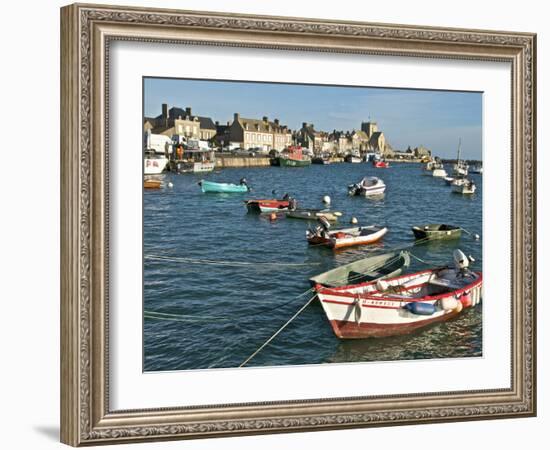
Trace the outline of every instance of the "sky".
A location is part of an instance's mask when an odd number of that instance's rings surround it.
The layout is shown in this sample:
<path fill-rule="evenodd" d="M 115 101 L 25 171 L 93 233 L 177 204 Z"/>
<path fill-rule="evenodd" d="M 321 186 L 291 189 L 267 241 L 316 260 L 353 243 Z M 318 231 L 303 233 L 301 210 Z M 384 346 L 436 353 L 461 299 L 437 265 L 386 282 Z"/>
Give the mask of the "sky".
<path fill-rule="evenodd" d="M 242 117 L 260 119 L 267 115 L 271 121 L 276 118 L 293 130 L 301 128 L 303 122 L 313 123 L 317 131 L 345 130 L 359 130 L 362 122 L 371 120 L 376 123 L 394 149 L 404 150 L 422 145 L 432 150 L 432 154 L 445 158 L 456 158 L 458 143 L 461 138 L 461 158 L 481 160 L 482 148 L 482 93 L 385 88 L 332 86 L 179 79 L 144 78 L 144 113 L 148 118 L 160 115 L 162 103 L 183 108 L 191 106 L 193 115 L 205 116 L 224 124 L 233 120 L 233 113 L 238 112 Z"/>

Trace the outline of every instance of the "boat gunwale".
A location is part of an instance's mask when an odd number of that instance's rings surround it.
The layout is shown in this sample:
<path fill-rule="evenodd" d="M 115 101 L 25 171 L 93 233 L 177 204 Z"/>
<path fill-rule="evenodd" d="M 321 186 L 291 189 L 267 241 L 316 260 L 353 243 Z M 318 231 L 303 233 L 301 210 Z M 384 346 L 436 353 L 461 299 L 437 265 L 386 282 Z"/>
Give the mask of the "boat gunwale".
<path fill-rule="evenodd" d="M 405 299 L 401 297 L 400 298 L 389 295 L 385 297 L 375 297 L 370 294 L 375 293 L 381 293 L 378 289 L 370 293 L 358 293 L 340 292 L 345 290 L 354 289 L 371 285 L 375 285 L 377 281 L 331 288 L 318 284 L 314 287 L 317 294 L 366 299 L 380 301 L 391 301 L 411 303 L 411 302 L 432 301 L 436 301 L 449 296 L 462 294 L 475 288 L 483 282 L 482 272 L 474 272 L 478 277 L 476 280 L 461 288 L 433 296 L 425 296 L 417 298 Z M 446 269 L 448 267 L 444 267 L 439 269 L 430 269 L 411 274 L 407 274 L 384 280 L 387 282 L 407 277 L 420 276 L 425 274 L 432 273 L 436 270 Z M 407 288 L 406 290 L 417 288 L 429 282 L 424 282 Z M 370 305 L 360 305 L 368 307 Z M 353 302 L 348 305 L 356 304 Z M 336 291 L 335 293 L 331 291 Z"/>

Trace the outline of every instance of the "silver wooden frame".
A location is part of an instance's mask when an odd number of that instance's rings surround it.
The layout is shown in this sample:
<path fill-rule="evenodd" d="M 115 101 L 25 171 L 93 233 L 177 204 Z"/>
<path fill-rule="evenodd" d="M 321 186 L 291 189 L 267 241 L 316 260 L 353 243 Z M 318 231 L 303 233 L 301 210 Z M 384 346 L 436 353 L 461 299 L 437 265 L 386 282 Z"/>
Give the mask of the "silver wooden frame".
<path fill-rule="evenodd" d="M 343 428 L 530 416 L 536 415 L 536 357 L 535 314 L 536 282 L 535 139 L 536 35 L 527 33 L 439 28 L 188 11 L 160 10 L 76 4 L 61 9 L 61 395 L 61 440 L 71 446 L 136 441 L 320 430 Z M 109 45 L 114 40 L 127 40 L 295 50 L 478 60 L 507 61 L 512 66 L 512 149 L 512 234 L 512 353 L 511 358 L 512 384 L 510 389 L 334 399 L 324 399 L 154 410 L 110 411 L 108 394 L 108 227 L 108 185 L 106 136 L 108 132 L 107 93 Z"/>

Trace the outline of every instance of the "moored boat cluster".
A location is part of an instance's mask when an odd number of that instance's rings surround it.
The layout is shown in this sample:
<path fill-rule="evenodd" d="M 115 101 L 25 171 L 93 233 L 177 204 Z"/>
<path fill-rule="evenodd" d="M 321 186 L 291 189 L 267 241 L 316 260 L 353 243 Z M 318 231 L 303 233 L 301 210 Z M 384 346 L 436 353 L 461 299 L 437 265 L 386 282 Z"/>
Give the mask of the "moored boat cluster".
<path fill-rule="evenodd" d="M 406 273 L 413 255 L 408 249 L 395 249 L 357 260 L 311 278 L 310 282 L 335 335 L 342 339 L 350 339 L 391 336 L 408 333 L 431 324 L 445 321 L 456 317 L 464 310 L 480 303 L 482 296 L 482 274 L 471 270 L 469 266 L 473 259 L 456 248 L 453 254 L 454 262 L 447 266 L 439 266 L 413 273 Z M 306 229 L 306 238 L 310 248 L 325 247 L 337 250 L 363 245 L 369 245 L 380 241 L 389 231 L 388 227 L 373 225 L 357 225 L 357 219 L 351 218 L 352 226 L 338 227 L 334 225 L 343 217 L 344 213 L 330 208 L 331 200 L 328 196 L 323 197 L 324 209 L 302 207 L 296 198 L 286 194 L 280 198 L 254 198 L 243 201 L 249 213 L 264 214 L 271 220 L 288 219 L 299 219 L 317 222 L 316 226 Z M 430 223 L 410 226 L 416 244 L 436 240 L 447 241 L 460 239 L 463 231 L 469 232 L 458 225 Z M 385 195 L 387 186 L 380 177 L 365 177 L 358 182 L 347 186 L 348 195 L 367 197 Z M 252 189 L 244 178 L 238 184 L 203 181 L 199 183 L 203 193 L 248 193 Z"/>

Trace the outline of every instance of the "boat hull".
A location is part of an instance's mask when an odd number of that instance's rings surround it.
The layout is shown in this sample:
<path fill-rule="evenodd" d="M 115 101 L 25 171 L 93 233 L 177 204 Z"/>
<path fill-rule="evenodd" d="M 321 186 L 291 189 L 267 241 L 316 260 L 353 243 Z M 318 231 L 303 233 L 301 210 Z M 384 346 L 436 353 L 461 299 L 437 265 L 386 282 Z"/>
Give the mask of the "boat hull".
<path fill-rule="evenodd" d="M 319 300 L 335 335 L 342 339 L 358 339 L 376 337 L 384 337 L 407 334 L 432 324 L 449 320 L 459 315 L 463 309 L 473 307 L 481 302 L 482 292 L 482 273 L 472 273 L 471 281 L 465 282 L 456 289 L 450 289 L 441 294 L 407 298 L 394 294 L 384 294 L 377 289 L 378 282 L 335 288 L 316 288 Z M 386 284 L 393 287 L 409 285 L 406 289 L 411 290 L 421 285 L 416 282 L 421 279 L 426 284 L 434 275 L 434 269 L 384 280 Z M 433 310 L 430 314 L 413 313 L 408 306 L 416 303 L 422 306 L 428 306 Z M 460 278 L 448 279 L 449 287 Z M 448 310 L 443 307 L 450 304 L 455 305 Z M 457 273 L 450 269 L 443 269 L 451 273 Z"/>
<path fill-rule="evenodd" d="M 329 232 L 328 237 L 325 237 L 307 230 L 306 237 L 310 245 L 323 245 L 336 250 L 349 247 L 361 245 L 368 245 L 377 242 L 386 234 L 388 230 L 386 227 L 379 229 L 371 227 L 357 227 L 353 228 L 336 230 Z M 363 232 L 367 232 L 369 234 L 363 234 Z"/>
<path fill-rule="evenodd" d="M 311 165 L 311 160 L 307 159 L 302 159 L 282 158 L 283 157 L 279 158 L 279 165 L 282 167 L 305 167 Z"/>
<path fill-rule="evenodd" d="M 209 161 L 207 162 L 176 162 L 174 167 L 176 172 L 181 173 L 205 173 L 212 172 L 215 168 L 215 162 Z"/>
<path fill-rule="evenodd" d="M 307 220 L 317 220 L 321 217 L 325 218 L 330 222 L 334 222 L 338 221 L 339 215 L 334 212 L 330 211 L 324 211 L 318 210 L 320 211 L 310 210 L 293 210 L 286 213 L 287 218 Z"/>
<path fill-rule="evenodd" d="M 249 212 L 258 213 L 265 213 L 283 211 L 287 211 L 289 206 L 289 201 L 283 200 L 248 200 L 250 201 L 245 201 L 245 203 Z"/>
<path fill-rule="evenodd" d="M 460 228 L 445 229 L 441 230 L 437 229 L 426 229 L 420 226 L 416 226 L 411 228 L 415 238 L 415 239 L 420 240 L 420 239 L 437 240 L 450 240 L 457 239 L 461 237 L 462 229 Z"/>
<path fill-rule="evenodd" d="M 144 158 L 144 175 L 153 175 L 162 173 L 166 167 L 168 160 L 163 157 L 156 158 Z"/>
<path fill-rule="evenodd" d="M 204 181 L 204 180 L 200 182 L 201 189 L 203 193 L 243 193 L 248 192 L 249 188 L 245 185 L 239 185 L 224 183 L 219 183 Z"/>

